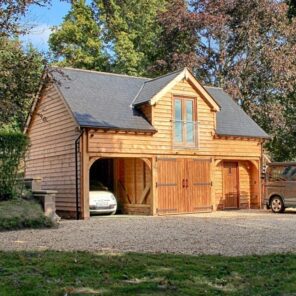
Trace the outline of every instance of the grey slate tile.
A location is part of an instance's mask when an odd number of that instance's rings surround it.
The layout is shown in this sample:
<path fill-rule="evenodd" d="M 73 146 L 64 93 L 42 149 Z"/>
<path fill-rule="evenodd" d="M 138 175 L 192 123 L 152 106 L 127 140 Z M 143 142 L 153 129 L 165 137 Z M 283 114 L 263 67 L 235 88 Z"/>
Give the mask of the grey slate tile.
<path fill-rule="evenodd" d="M 209 87 L 205 87 L 210 94 L 217 102 L 221 106 L 221 110 L 217 114 L 217 128 L 216 132 L 220 135 L 226 135 L 243 136 L 250 137 L 267 138 L 269 137 L 264 130 L 260 128 L 255 121 L 251 119 L 235 101 L 221 88 Z"/>

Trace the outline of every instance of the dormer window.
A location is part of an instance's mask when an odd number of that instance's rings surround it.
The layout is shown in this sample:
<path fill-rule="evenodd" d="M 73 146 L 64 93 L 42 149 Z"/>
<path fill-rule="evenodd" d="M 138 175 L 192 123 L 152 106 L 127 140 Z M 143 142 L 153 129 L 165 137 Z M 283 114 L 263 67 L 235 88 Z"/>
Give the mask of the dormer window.
<path fill-rule="evenodd" d="M 173 131 L 174 146 L 195 146 L 196 142 L 196 110 L 195 99 L 193 98 L 174 97 L 173 104 L 174 108 Z"/>

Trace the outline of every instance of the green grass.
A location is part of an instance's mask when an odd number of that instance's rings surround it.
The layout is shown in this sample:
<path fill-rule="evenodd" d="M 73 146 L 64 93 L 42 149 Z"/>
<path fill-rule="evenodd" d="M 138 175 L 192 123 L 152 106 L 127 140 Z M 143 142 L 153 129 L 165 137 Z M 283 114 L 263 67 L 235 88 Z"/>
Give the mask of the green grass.
<path fill-rule="evenodd" d="M 0 296 L 29 295 L 176 295 L 289 295 L 295 295 L 296 287 L 296 254 L 239 257 L 205 256 L 195 256 L 148 254 L 110 254 L 79 252 L 61 252 L 48 251 L 44 252 L 0 252 Z"/>
<path fill-rule="evenodd" d="M 0 231 L 27 228 L 41 228 L 54 226 L 52 222 L 49 218 L 45 217 L 42 209 L 40 205 L 36 201 L 32 200 L 16 199 L 5 201 L 0 201 Z"/>

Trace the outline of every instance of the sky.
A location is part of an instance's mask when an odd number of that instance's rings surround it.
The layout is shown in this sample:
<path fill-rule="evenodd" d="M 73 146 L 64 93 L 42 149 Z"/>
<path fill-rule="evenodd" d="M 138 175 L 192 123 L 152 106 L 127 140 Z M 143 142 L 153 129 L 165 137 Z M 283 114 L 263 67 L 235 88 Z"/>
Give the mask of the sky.
<path fill-rule="evenodd" d="M 63 21 L 63 17 L 66 15 L 70 8 L 70 4 L 59 0 L 52 0 L 51 6 L 47 7 L 40 7 L 35 5 L 30 8 L 24 19 L 24 23 L 30 25 L 34 25 L 34 28 L 25 36 L 21 38 L 25 43 L 32 43 L 34 47 L 42 51 L 48 51 L 48 43 L 47 45 L 48 38 L 51 32 L 51 27 L 58 25 Z"/>

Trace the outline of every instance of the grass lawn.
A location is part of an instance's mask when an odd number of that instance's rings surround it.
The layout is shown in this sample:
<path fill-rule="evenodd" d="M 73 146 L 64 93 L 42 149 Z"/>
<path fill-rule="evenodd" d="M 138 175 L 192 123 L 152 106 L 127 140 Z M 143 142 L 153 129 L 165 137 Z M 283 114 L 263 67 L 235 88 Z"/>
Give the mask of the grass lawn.
<path fill-rule="evenodd" d="M 53 222 L 45 216 L 41 207 L 36 201 L 32 200 L 25 200 L 20 198 L 6 201 L 0 201 L 0 231 L 27 228 L 40 228 L 49 227 L 53 226 Z"/>
<path fill-rule="evenodd" d="M 0 296 L 27 295 L 174 295 L 296 295 L 296 254 L 259 256 L 239 257 L 205 256 L 195 256 L 148 254 L 110 254 L 79 252 L 61 252 L 48 251 L 44 252 L 0 252 Z"/>

